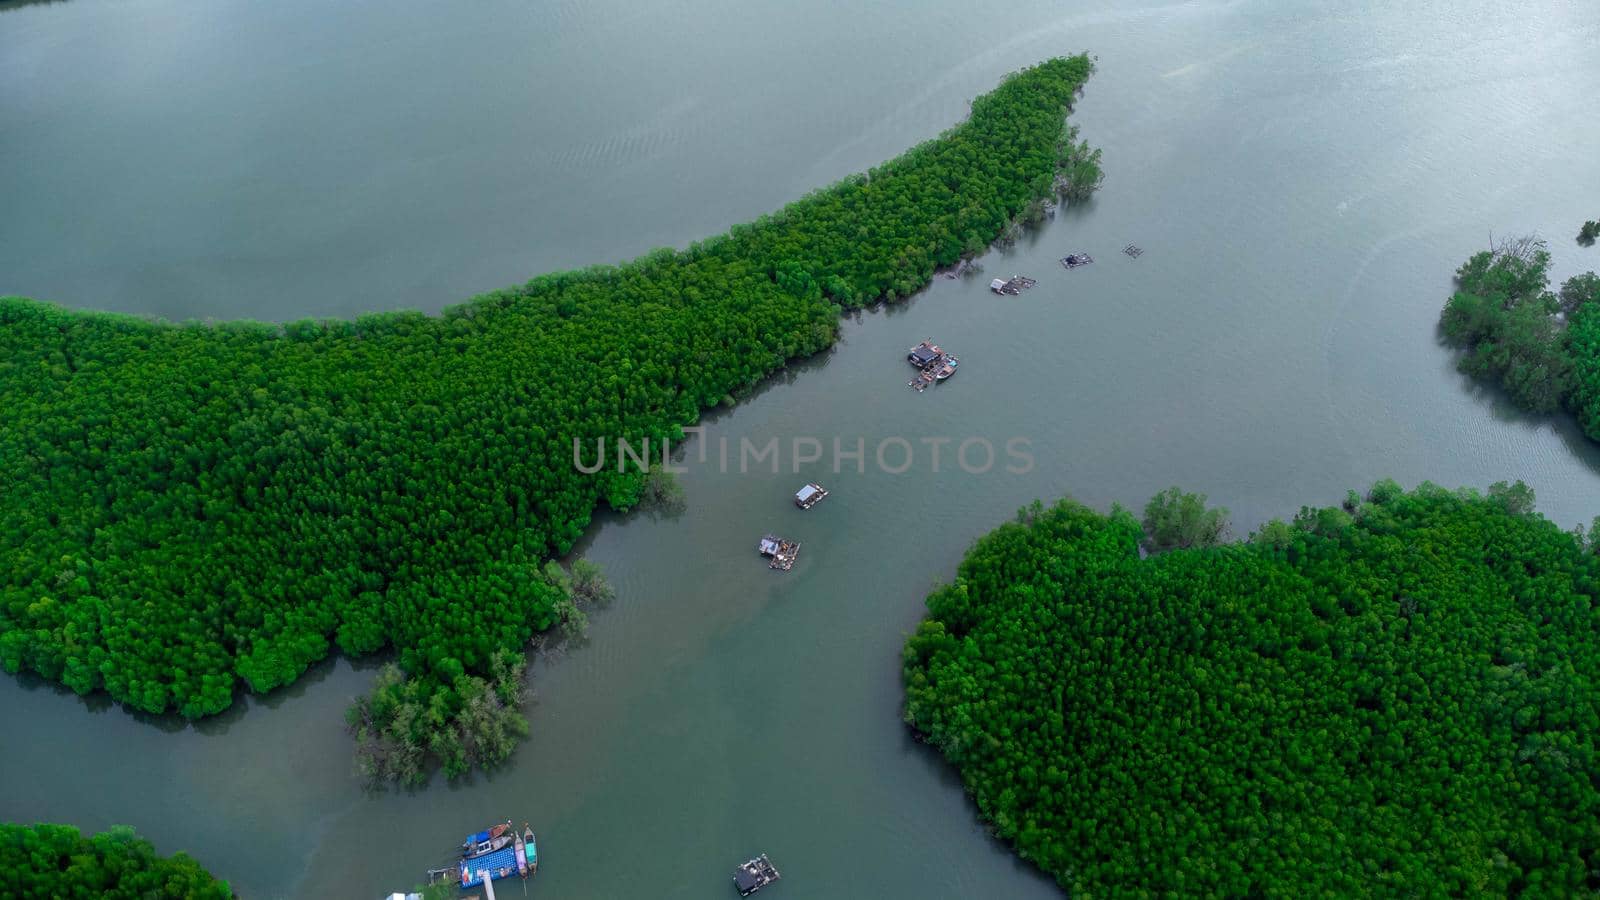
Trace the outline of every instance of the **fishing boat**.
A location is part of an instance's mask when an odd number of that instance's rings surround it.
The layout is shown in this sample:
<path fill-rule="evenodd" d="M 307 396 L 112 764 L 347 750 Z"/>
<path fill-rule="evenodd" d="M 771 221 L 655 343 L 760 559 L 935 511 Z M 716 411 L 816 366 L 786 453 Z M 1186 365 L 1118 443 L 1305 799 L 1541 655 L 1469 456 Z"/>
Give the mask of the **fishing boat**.
<path fill-rule="evenodd" d="M 947 355 L 942 358 L 941 364 L 934 371 L 934 376 L 937 381 L 944 381 L 954 374 L 958 366 L 959 362 L 958 358 Z"/>
<path fill-rule="evenodd" d="M 499 850 L 512 842 L 514 835 L 510 821 L 471 835 L 462 844 L 460 850 L 462 857 L 479 856 Z"/>

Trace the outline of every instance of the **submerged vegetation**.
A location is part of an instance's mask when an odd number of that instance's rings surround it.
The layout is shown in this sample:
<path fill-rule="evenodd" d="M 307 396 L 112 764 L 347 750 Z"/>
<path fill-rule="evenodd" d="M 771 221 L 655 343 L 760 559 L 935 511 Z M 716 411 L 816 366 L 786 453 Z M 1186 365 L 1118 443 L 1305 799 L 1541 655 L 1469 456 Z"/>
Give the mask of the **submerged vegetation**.
<path fill-rule="evenodd" d="M 929 613 L 903 655 L 908 721 L 953 762 L 995 830 L 1075 895 L 1275 896 L 1284 895 L 1573 896 L 1600 886 L 1600 682 L 1600 560 L 1587 540 L 1532 513 L 1532 494 L 1524 485 L 1496 485 L 1487 496 L 1424 485 L 1411 493 L 1385 481 L 1345 508 L 1306 509 L 1243 542 L 1139 558 L 1143 527 L 1124 510 L 1104 516 L 1071 501 L 1030 510 L 978 541 L 960 566 L 957 580 L 928 597 Z"/>
<path fill-rule="evenodd" d="M 500 758 L 521 727 L 507 673 L 535 633 L 559 623 L 581 632 L 580 607 L 541 567 L 571 549 L 600 502 L 622 510 L 638 504 L 648 482 L 638 467 L 580 473 L 572 449 L 601 439 L 659 446 L 709 407 L 739 393 L 791 360 L 831 345 L 841 309 L 905 297 L 925 286 L 936 270 L 981 252 L 1038 203 L 1099 183 L 1098 157 L 1064 125 L 1064 114 L 1093 67 L 1081 56 L 1051 60 L 1016 74 L 973 103 L 969 120 L 892 161 L 683 251 L 658 250 L 626 265 L 550 274 L 447 310 L 437 317 L 398 311 L 336 322 L 170 324 L 119 315 L 72 311 L 20 298 L 0 299 L 0 579 L 0 667 L 35 672 L 83 694 L 99 690 L 138 710 L 206 717 L 229 707 L 239 687 L 262 693 L 289 683 L 334 649 L 358 655 L 395 647 L 396 664 L 351 715 L 374 774 L 410 779 L 431 753 L 452 772 Z"/>
<path fill-rule="evenodd" d="M 454 702 L 445 702 L 444 693 L 432 686 L 408 678 L 395 663 L 384 664 L 370 693 L 358 699 L 347 711 L 345 718 L 356 741 L 357 770 L 374 785 L 393 780 L 411 786 L 425 781 L 434 759 L 441 762 L 447 775 L 459 776 L 476 767 L 490 768 L 506 760 L 529 728 L 519 709 L 527 697 L 524 685 L 525 655 L 502 649 L 492 657 L 487 678 L 461 673 L 450 684 Z"/>
<path fill-rule="evenodd" d="M 0 893 L 7 897 L 44 900 L 122 900 L 155 900 L 160 897 L 188 900 L 227 900 L 233 896 L 228 884 L 212 877 L 194 860 L 181 852 L 170 857 L 160 857 L 148 842 L 137 837 L 132 829 L 121 825 L 87 838 L 71 826 L 44 824 L 29 826 L 0 823 Z"/>
<path fill-rule="evenodd" d="M 1464 351 L 1458 366 L 1465 374 L 1501 386 L 1516 405 L 1534 413 L 1551 413 L 1565 406 L 1573 409 L 1588 436 L 1600 440 L 1600 279 L 1591 272 L 1569 278 L 1558 293 L 1549 290 L 1550 255 L 1543 241 L 1522 237 L 1476 254 L 1456 272 L 1457 288 L 1442 312 L 1441 329 L 1448 342 Z"/>

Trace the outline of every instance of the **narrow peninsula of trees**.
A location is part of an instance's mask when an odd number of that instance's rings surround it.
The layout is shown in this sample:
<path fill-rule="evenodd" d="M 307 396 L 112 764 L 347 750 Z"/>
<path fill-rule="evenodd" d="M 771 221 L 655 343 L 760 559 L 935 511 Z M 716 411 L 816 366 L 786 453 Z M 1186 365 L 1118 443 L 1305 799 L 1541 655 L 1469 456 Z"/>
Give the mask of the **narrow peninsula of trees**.
<path fill-rule="evenodd" d="M 1425 485 L 1409 493 L 1388 481 L 1341 508 L 1303 509 L 1292 523 L 1274 522 L 1244 542 L 1140 557 L 1141 524 L 1122 509 L 1105 516 L 1070 501 L 1030 509 L 977 542 L 960 566 L 958 579 L 929 596 L 930 615 L 904 649 L 908 721 L 953 762 L 994 830 L 1076 896 L 1577 896 L 1600 887 L 1600 561 L 1588 536 L 1563 531 L 1534 512 L 1526 486 L 1497 484 L 1486 495 Z"/>
<path fill-rule="evenodd" d="M 354 655 L 396 647 L 397 669 L 351 717 L 364 740 L 391 740 L 375 769 L 408 776 L 416 761 L 406 742 L 418 741 L 454 768 L 499 755 L 515 696 L 498 675 L 536 632 L 562 621 L 563 591 L 544 574 L 543 562 L 570 551 L 598 504 L 631 508 L 648 486 L 638 467 L 584 474 L 574 466 L 574 446 L 621 439 L 658 446 L 709 407 L 834 340 L 840 310 L 911 295 L 939 269 L 980 252 L 1038 204 L 1099 183 L 1098 154 L 1077 140 L 1063 118 L 1093 66 L 1080 56 L 1051 60 L 1013 75 L 973 104 L 967 121 L 889 162 L 683 251 L 658 250 L 626 265 L 550 274 L 447 310 L 437 317 L 398 311 L 343 321 L 174 325 L 127 316 L 71 311 L 17 297 L 0 301 L 0 667 L 35 672 L 81 693 L 102 690 L 135 709 L 203 717 L 228 708 L 240 686 L 261 693 L 289 683 L 335 648 Z M 465 721 L 491 723 L 481 750 L 459 747 Z"/>
<path fill-rule="evenodd" d="M 1446 341 L 1464 351 L 1458 366 L 1465 373 L 1503 388 L 1515 405 L 1534 413 L 1551 413 L 1563 407 L 1572 409 L 1589 437 L 1600 440 L 1600 278 L 1591 272 L 1569 278 L 1557 293 L 1549 290 L 1550 255 L 1544 242 L 1530 237 L 1505 242 L 1475 255 L 1457 271 L 1457 289 L 1443 309 L 1440 326 Z"/>
<path fill-rule="evenodd" d="M 171 857 L 159 857 L 149 843 L 137 837 L 132 829 L 120 825 L 88 838 L 71 826 L 44 824 L 29 826 L 0 823 L 0 894 L 18 900 L 176 900 L 228 900 L 234 896 L 227 883 L 212 878 L 197 862 L 181 852 Z"/>

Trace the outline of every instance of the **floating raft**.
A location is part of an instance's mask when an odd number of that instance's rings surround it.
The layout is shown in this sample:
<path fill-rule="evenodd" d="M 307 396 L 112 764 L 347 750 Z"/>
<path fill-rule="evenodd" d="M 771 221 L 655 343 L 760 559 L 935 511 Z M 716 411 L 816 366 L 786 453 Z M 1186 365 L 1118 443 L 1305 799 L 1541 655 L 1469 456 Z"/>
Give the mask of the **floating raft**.
<path fill-rule="evenodd" d="M 1137 258 L 1144 252 L 1142 248 L 1130 243 L 1121 251 L 1132 258 Z"/>
<path fill-rule="evenodd" d="M 802 509 L 809 509 L 817 503 L 828 496 L 829 492 L 818 483 L 813 482 L 806 485 L 795 494 L 795 503 Z"/>
<path fill-rule="evenodd" d="M 923 370 L 907 384 L 920 392 L 936 382 L 941 382 L 947 379 L 956 372 L 959 364 L 959 358 L 946 354 L 935 363 Z"/>
<path fill-rule="evenodd" d="M 920 392 L 936 382 L 942 382 L 955 373 L 959 364 L 959 359 L 931 342 L 925 341 L 912 349 L 908 358 L 919 370 L 918 374 L 908 382 L 908 386 Z"/>
<path fill-rule="evenodd" d="M 1070 270 L 1090 264 L 1094 261 L 1090 255 L 1086 254 L 1070 254 L 1060 260 L 1063 266 Z"/>
<path fill-rule="evenodd" d="M 780 875 L 765 853 L 738 866 L 733 875 L 734 884 L 741 896 L 749 896 L 764 887 L 780 879 Z"/>
<path fill-rule="evenodd" d="M 769 568 L 786 571 L 792 569 L 798 555 L 801 544 L 768 534 L 762 538 L 758 546 L 760 554 L 769 559 Z"/>
<path fill-rule="evenodd" d="M 1001 279 L 997 278 L 992 280 L 990 286 L 991 291 L 999 295 L 1015 296 L 1021 293 L 1021 291 L 1035 286 L 1037 282 L 1024 276 L 1013 276 L 1009 279 Z"/>
<path fill-rule="evenodd" d="M 528 826 L 518 835 L 508 822 L 491 830 L 471 836 L 463 846 L 463 856 L 458 865 L 458 882 L 463 889 L 483 884 L 486 875 L 490 881 L 514 876 L 527 877 L 537 871 L 537 852 L 534 834 Z M 480 852 L 472 852 L 483 847 L 493 848 Z"/>

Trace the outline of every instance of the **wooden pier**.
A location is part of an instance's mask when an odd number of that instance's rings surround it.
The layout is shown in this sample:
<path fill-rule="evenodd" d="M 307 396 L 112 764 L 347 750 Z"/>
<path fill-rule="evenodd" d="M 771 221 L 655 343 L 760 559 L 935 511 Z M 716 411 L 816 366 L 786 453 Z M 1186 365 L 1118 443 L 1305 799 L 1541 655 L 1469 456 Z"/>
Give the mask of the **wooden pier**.
<path fill-rule="evenodd" d="M 800 547 L 800 543 L 780 538 L 772 534 L 768 534 L 762 538 L 758 545 L 758 549 L 761 555 L 768 558 L 770 569 L 788 571 L 792 568 L 797 558 Z"/>

